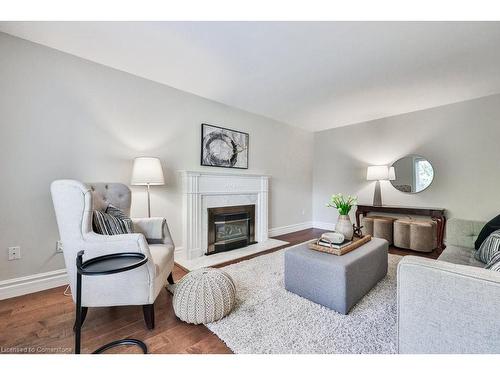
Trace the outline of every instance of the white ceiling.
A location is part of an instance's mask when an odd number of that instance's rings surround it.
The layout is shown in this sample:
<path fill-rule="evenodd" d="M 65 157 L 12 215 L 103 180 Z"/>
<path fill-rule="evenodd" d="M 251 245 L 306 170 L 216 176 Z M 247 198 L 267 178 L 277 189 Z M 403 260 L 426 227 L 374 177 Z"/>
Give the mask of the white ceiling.
<path fill-rule="evenodd" d="M 65 52 L 236 107 L 313 131 L 336 127 L 466 100 L 500 92 L 500 22 L 0 22 L 0 30 Z"/>

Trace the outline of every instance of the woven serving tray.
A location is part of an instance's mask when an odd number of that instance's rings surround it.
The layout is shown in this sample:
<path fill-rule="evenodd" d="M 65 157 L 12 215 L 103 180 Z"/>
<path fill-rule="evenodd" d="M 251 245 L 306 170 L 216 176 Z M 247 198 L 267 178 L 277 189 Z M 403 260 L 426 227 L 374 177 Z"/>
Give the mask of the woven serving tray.
<path fill-rule="evenodd" d="M 313 250 L 327 253 L 339 256 L 343 255 L 349 252 L 354 250 L 359 247 L 371 240 L 371 235 L 366 235 L 362 237 L 353 237 L 352 243 L 340 249 L 317 245 L 318 238 L 314 240 L 308 244 L 309 248 Z"/>

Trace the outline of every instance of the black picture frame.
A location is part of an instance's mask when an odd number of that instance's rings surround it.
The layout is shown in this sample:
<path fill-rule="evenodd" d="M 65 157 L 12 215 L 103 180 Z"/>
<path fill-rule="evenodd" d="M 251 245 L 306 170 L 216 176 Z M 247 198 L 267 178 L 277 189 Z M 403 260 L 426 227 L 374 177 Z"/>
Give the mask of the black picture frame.
<path fill-rule="evenodd" d="M 206 123 L 201 123 L 201 130 L 200 153 L 200 165 L 203 166 L 236 169 L 248 169 L 249 155 L 249 134 L 245 132 L 237 130 Z M 244 153 L 243 162 L 242 160 L 243 166 L 239 165 L 232 165 L 230 160 L 225 160 L 221 163 L 214 162 L 214 160 L 209 161 L 210 157 L 207 157 L 207 151 L 205 145 L 205 138 L 209 133 L 206 131 L 208 127 L 218 129 L 220 130 L 220 137 L 230 138 L 236 153 L 236 148 L 244 146 L 243 153 Z M 243 135 L 245 140 L 244 145 L 239 144 L 235 144 L 232 135 Z M 236 159 L 236 164 L 238 163 L 238 155 L 234 155 Z M 216 157 L 212 158 L 216 160 Z"/>

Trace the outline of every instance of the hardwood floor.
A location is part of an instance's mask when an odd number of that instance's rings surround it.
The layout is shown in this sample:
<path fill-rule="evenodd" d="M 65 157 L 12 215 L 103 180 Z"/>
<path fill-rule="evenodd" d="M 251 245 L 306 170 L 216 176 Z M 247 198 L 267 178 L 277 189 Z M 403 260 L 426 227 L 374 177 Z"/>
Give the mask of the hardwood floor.
<path fill-rule="evenodd" d="M 90 308 L 82 330 L 82 353 L 88 353 L 108 342 L 127 337 L 140 339 L 146 342 L 150 353 L 231 353 L 230 349 L 215 335 L 203 325 L 196 326 L 182 322 L 175 316 L 172 306 L 172 296 L 164 289 L 158 297 L 155 304 L 156 326 L 152 331 L 147 330 L 143 319 L 142 306 L 136 306 L 101 308 Z M 72 353 L 74 342 L 73 328 L 74 318 L 74 306 L 71 297 L 63 295 L 65 286 L 40 292 L 0 301 L 0 353 L 14 352 L 53 353 Z M 251 258 L 315 238 L 325 231 L 317 229 L 308 229 L 276 237 L 291 244 L 244 258 Z M 401 255 L 421 255 L 437 259 L 438 253 L 423 254 L 392 248 L 388 252 Z M 135 347 L 122 347 L 108 351 L 122 353 L 139 352 Z M 187 273 L 176 265 L 173 272 L 175 281 Z"/>

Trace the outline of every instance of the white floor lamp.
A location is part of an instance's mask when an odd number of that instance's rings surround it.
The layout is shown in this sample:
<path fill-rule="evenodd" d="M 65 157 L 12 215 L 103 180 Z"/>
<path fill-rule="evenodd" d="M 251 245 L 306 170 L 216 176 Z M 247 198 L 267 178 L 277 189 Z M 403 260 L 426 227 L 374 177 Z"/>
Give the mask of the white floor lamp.
<path fill-rule="evenodd" d="M 134 159 L 133 169 L 131 183 L 133 185 L 140 185 L 147 186 L 148 217 L 151 217 L 150 198 L 150 185 L 164 185 L 164 178 L 160 160 L 159 158 L 151 157 L 139 157 Z"/>

